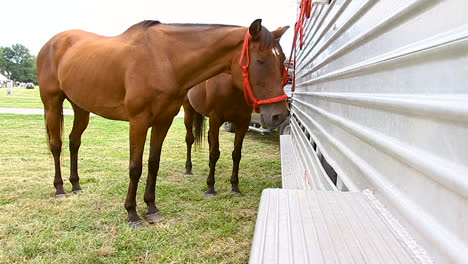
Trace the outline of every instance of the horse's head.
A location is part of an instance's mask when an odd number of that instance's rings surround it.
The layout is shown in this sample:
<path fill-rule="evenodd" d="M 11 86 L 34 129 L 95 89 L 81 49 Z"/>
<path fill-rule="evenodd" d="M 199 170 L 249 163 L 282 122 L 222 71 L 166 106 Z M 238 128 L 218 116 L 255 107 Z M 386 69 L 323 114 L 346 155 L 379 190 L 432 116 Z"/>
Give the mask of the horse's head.
<path fill-rule="evenodd" d="M 257 19 L 251 24 L 245 37 L 242 51 L 239 62 L 233 63 L 232 70 L 233 80 L 237 83 L 239 87 L 243 87 L 246 102 L 254 107 L 254 110 L 262 113 L 265 126 L 269 128 L 274 128 L 279 126 L 288 116 L 288 112 L 287 97 L 283 90 L 284 81 L 287 73 L 284 66 L 285 56 L 279 44 L 279 40 L 283 34 L 289 27 L 283 27 L 271 32 L 261 25 L 261 19 Z"/>

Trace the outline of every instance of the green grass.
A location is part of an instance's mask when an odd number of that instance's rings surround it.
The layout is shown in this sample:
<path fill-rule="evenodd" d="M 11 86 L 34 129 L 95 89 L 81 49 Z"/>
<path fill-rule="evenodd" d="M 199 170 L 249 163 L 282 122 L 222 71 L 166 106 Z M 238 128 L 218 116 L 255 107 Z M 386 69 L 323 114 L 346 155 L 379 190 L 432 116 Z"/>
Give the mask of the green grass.
<path fill-rule="evenodd" d="M 0 89 L 0 107 L 4 107 L 27 108 L 44 108 L 40 98 L 38 85 L 34 89 L 18 88 L 13 88 L 13 95 L 7 95 L 7 89 L 5 88 Z M 64 104 L 64 108 L 71 109 L 71 106 L 69 102 L 65 100 Z"/>
<path fill-rule="evenodd" d="M 193 176 L 184 175 L 185 150 L 183 118 L 176 118 L 164 143 L 156 190 L 157 204 L 164 218 L 156 224 L 135 230 L 126 225 L 126 212 L 123 205 L 128 186 L 128 123 L 108 120 L 92 115 L 89 127 L 84 134 L 79 157 L 81 184 L 85 192 L 79 195 L 71 195 L 66 199 L 54 199 L 53 162 L 46 145 L 43 117 L 39 115 L 4 115 L 0 116 L 0 131 L 2 138 L 0 161 L 0 263 L 246 263 L 248 260 L 260 195 L 264 188 L 281 186 L 278 135 L 262 136 L 256 133 L 248 133 L 244 142 L 244 148 L 240 171 L 240 187 L 244 195 L 239 197 L 230 194 L 231 153 L 233 142 L 233 134 L 222 132 L 220 141 L 221 155 L 217 168 L 216 183 L 218 196 L 206 199 L 203 194 L 206 189 L 206 178 L 208 171 L 208 153 L 206 142 L 201 150 L 193 155 Z M 64 140 L 62 158 L 62 169 L 66 189 L 69 193 L 72 185 L 67 181 L 69 168 L 68 140 Z M 146 163 L 137 195 L 138 211 L 143 216 L 146 207 L 143 201 L 143 194 L 146 181 Z M 72 117 L 65 116 L 65 139 L 71 129 Z M 149 150 L 145 149 L 145 161 Z"/>

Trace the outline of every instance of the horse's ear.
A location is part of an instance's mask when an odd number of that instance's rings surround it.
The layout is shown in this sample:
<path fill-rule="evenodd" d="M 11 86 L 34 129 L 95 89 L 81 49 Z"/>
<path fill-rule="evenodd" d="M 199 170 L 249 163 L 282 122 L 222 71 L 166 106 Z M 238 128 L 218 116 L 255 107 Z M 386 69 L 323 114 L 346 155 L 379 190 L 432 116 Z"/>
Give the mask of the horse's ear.
<path fill-rule="evenodd" d="M 287 30 L 288 28 L 289 30 L 289 26 L 283 26 L 285 27 L 280 27 L 277 29 L 271 32 L 278 41 Z"/>
<path fill-rule="evenodd" d="M 250 35 L 254 38 L 258 37 L 262 29 L 262 24 L 261 26 L 262 19 L 255 19 L 257 20 L 253 21 L 249 28 Z"/>

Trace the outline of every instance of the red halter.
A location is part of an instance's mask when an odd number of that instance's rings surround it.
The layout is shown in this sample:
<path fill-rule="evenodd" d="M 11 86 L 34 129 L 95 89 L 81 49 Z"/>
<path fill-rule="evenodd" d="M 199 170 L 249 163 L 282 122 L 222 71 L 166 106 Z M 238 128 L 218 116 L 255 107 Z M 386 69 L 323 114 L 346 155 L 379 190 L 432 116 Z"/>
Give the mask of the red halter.
<path fill-rule="evenodd" d="M 252 106 L 255 112 L 259 113 L 259 105 L 264 104 L 286 101 L 288 97 L 283 91 L 283 95 L 268 99 L 264 100 L 258 100 L 255 96 L 253 92 L 252 88 L 250 84 L 249 77 L 248 68 L 250 64 L 249 48 L 249 44 L 250 34 L 248 29 L 245 37 L 240 59 L 239 64 L 242 68 L 244 96 L 247 105 Z M 283 86 L 287 84 L 288 72 L 285 66 L 283 73 L 283 83 L 282 81 Z M 245 56 L 246 60 L 246 65 L 242 65 Z"/>

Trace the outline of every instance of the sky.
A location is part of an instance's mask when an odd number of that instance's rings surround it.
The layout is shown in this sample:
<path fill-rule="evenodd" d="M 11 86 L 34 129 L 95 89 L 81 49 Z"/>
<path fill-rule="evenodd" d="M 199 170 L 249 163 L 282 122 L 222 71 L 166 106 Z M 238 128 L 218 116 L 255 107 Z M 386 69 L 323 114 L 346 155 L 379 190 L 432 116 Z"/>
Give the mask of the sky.
<path fill-rule="evenodd" d="M 10 46 L 17 43 L 25 45 L 35 56 L 44 44 L 57 33 L 71 29 L 80 29 L 107 36 L 113 36 L 118 35 L 134 24 L 144 20 L 158 20 L 164 23 L 201 23 L 238 25 L 248 27 L 256 18 L 261 18 L 263 25 L 271 31 L 281 26 L 289 25 L 290 29 L 285 33 L 280 43 L 286 55 L 289 56 L 293 37 L 293 28 L 296 16 L 296 0 L 195 0 L 191 1 L 175 0 L 85 0 L 78 1 L 57 0 L 9 0 L 1 2 L 0 22 L 0 46 Z"/>

